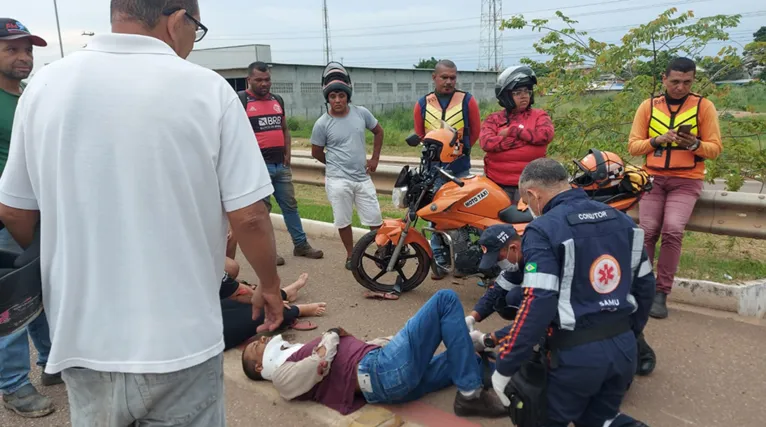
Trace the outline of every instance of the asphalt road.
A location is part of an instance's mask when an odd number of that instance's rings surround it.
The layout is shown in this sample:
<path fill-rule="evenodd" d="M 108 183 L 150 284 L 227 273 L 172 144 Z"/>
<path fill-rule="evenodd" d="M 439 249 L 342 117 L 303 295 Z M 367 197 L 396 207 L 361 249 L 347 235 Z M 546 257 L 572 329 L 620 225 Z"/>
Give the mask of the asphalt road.
<path fill-rule="evenodd" d="M 647 336 L 659 356 L 658 367 L 651 377 L 637 379 L 625 400 L 623 410 L 654 427 L 707 427 L 720 426 L 761 427 L 766 425 L 766 406 L 763 401 L 766 394 L 766 322 L 744 319 L 732 314 L 706 311 L 671 305 L 671 314 L 667 320 L 649 322 Z M 328 312 L 324 317 L 314 319 L 320 326 L 316 331 L 290 333 L 299 341 L 305 342 L 330 327 L 341 326 L 360 338 L 372 338 L 394 334 L 419 307 L 437 290 L 443 287 L 452 288 L 459 294 L 467 312 L 483 292 L 474 279 L 433 282 L 429 280 L 397 301 L 375 301 L 362 298 L 363 289 L 343 267 L 344 259 L 340 243 L 334 240 L 310 240 L 313 245 L 325 251 L 325 258 L 319 261 L 292 258 L 292 246 L 286 233 L 277 232 L 278 247 L 288 263 L 279 269 L 283 284 L 288 284 L 304 271 L 310 273 L 309 284 L 301 294 L 300 302 L 328 302 Z M 227 379 L 226 386 L 229 426 L 277 425 L 308 426 L 318 425 L 311 418 L 290 409 L 290 405 L 278 405 L 267 399 L 262 399 Z M 454 425 L 442 420 L 429 422 L 432 412 L 446 416 L 451 413 L 455 390 L 451 388 L 426 397 L 416 404 L 392 409 L 411 421 L 419 421 L 424 425 Z M 0 409 L 0 427 L 69 426 L 64 385 L 40 390 L 55 399 L 59 411 L 48 417 L 36 420 L 25 420 Z M 474 420 L 463 425 L 509 426 L 509 420 Z M 494 317 L 478 325 L 481 330 L 488 331 L 502 326 L 502 319 Z M 249 266 L 243 263 L 242 276 L 255 282 L 255 276 Z M 33 374 L 35 384 L 39 384 L 39 374 L 36 368 Z"/>

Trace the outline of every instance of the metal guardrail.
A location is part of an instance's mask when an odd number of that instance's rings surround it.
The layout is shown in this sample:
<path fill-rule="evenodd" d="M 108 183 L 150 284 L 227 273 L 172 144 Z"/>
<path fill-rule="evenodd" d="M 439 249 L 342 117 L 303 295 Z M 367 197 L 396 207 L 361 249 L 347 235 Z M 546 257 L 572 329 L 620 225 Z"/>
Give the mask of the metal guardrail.
<path fill-rule="evenodd" d="M 693 211 L 686 230 L 721 235 L 762 239 L 766 239 L 766 195 L 760 194 L 704 190 Z M 302 154 L 293 153 L 292 170 L 294 182 L 305 184 L 324 186 L 324 165 L 317 161 Z M 397 165 L 386 164 L 386 157 L 381 157 L 381 163 L 376 172 L 372 174 L 373 181 L 379 194 L 391 194 L 394 183 L 404 163 L 392 162 Z M 627 213 L 638 222 L 638 209 L 634 208 Z"/>

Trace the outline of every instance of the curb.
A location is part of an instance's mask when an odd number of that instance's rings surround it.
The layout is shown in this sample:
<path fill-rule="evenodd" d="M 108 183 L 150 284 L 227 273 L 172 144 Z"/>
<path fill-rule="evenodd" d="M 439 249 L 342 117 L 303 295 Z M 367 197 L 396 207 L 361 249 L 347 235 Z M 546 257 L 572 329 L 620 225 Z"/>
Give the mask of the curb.
<path fill-rule="evenodd" d="M 680 278 L 675 278 L 673 292 L 669 295 L 669 301 L 695 306 L 736 313 L 742 316 L 760 319 L 766 318 L 766 279 L 746 282 L 735 285 L 729 285 L 709 281 Z M 314 220 L 302 219 L 303 226 L 306 234 L 314 238 L 338 239 L 337 230 L 332 224 Z M 274 230 L 287 231 L 281 215 L 271 214 Z M 352 232 L 356 241 L 369 232 L 365 229 L 354 227 Z"/>
<path fill-rule="evenodd" d="M 274 406 L 283 406 L 302 413 L 309 417 L 319 425 L 335 427 L 424 427 L 419 424 L 404 421 L 402 417 L 382 407 L 368 404 L 357 411 L 345 416 L 336 411 L 318 403 L 307 401 L 287 401 L 282 398 L 270 382 L 263 382 L 253 381 L 247 378 L 242 371 L 241 364 L 241 350 L 237 348 L 224 353 L 224 376 L 246 390 L 251 391 L 262 399 L 270 400 Z"/>
<path fill-rule="evenodd" d="M 302 218 L 301 220 L 304 231 L 307 235 L 313 238 L 338 239 L 338 229 L 336 228 L 330 223 Z M 270 215 L 274 230 L 287 231 L 282 215 L 271 213 Z M 352 227 L 354 241 L 360 239 L 369 232 L 369 230 L 357 227 Z"/>
<path fill-rule="evenodd" d="M 766 318 L 766 279 L 757 280 L 735 285 L 728 285 L 710 281 L 676 278 L 674 284 L 672 292 L 669 296 L 670 301 L 701 307 L 736 313 L 742 316 L 760 319 Z"/>

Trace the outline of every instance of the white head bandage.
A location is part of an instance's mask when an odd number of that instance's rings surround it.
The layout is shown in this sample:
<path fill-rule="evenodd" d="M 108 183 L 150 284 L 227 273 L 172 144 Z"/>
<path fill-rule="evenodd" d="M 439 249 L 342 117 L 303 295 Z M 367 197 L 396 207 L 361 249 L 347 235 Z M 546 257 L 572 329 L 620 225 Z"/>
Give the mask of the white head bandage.
<path fill-rule="evenodd" d="M 275 336 L 268 342 L 264 351 L 262 363 L 263 368 L 260 375 L 267 380 L 271 380 L 276 370 L 286 362 L 289 357 L 300 349 L 304 345 L 299 343 L 291 344 L 285 341 L 284 341 L 281 334 Z"/>

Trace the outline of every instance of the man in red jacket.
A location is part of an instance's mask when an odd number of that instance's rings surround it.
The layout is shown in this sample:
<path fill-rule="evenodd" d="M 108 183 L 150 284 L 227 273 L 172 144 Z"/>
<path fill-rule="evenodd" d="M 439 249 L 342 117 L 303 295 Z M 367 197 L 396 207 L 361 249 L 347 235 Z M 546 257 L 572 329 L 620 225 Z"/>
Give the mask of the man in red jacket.
<path fill-rule="evenodd" d="M 533 88 L 537 81 L 534 71 L 529 66 L 515 66 L 507 68 L 499 77 L 495 90 L 497 99 L 504 110 L 490 114 L 482 125 L 479 139 L 481 148 L 486 152 L 484 160 L 485 166 L 485 175 L 504 189 L 514 204 L 520 199 L 518 188 L 519 176 L 527 164 L 536 159 L 546 157 L 547 147 L 554 137 L 554 129 L 551 119 L 545 111 L 531 108 L 534 102 Z"/>

